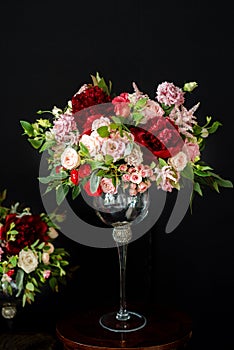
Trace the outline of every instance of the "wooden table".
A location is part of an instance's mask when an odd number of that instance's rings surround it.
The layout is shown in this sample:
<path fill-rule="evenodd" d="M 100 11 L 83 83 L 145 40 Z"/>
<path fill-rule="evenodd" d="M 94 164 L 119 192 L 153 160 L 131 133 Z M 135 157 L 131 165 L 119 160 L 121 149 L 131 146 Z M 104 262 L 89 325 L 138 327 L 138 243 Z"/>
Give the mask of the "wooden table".
<path fill-rule="evenodd" d="M 184 349 L 187 345 L 192 335 L 192 322 L 190 317 L 183 312 L 160 306 L 150 306 L 146 307 L 135 307 L 134 309 L 129 307 L 129 311 L 133 310 L 139 312 L 145 316 L 147 320 L 145 327 L 139 330 L 127 333 L 119 333 L 110 331 L 103 328 L 99 323 L 99 318 L 105 313 L 113 310 L 113 308 L 104 309 L 100 308 L 84 311 L 86 312 L 77 311 L 63 316 L 57 323 L 56 331 L 58 338 L 63 344 L 65 350 L 105 350 L 110 349 L 114 350 L 121 349 L 150 350 L 171 350 Z"/>

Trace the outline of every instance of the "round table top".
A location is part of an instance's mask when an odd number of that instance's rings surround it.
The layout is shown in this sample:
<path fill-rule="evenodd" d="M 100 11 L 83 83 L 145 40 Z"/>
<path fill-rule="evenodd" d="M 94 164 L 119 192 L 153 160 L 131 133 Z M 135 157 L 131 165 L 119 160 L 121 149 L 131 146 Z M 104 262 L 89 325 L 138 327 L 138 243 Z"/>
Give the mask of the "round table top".
<path fill-rule="evenodd" d="M 61 342 L 64 344 L 64 349 L 102 350 L 113 349 L 162 350 L 177 349 L 186 346 L 192 335 L 192 323 L 191 319 L 186 313 L 169 308 L 158 306 L 150 306 L 142 308 L 138 306 L 133 309 L 129 307 L 129 311 L 139 312 L 146 317 L 146 325 L 140 330 L 125 333 L 121 332 L 115 332 L 104 329 L 99 323 L 100 317 L 107 312 L 114 311 L 113 308 L 98 308 L 90 310 L 72 312 L 62 317 L 57 323 L 56 333 Z"/>

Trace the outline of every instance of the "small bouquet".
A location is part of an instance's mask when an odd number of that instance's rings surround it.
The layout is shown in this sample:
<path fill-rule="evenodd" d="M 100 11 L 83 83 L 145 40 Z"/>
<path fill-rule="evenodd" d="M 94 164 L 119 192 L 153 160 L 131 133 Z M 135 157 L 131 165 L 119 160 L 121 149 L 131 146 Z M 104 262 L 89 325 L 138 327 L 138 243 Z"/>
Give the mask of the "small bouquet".
<path fill-rule="evenodd" d="M 106 193 L 115 194 L 120 185 L 133 196 L 140 192 L 144 192 L 154 183 L 157 188 L 170 192 L 174 189 L 179 190 L 183 185 L 183 179 L 190 179 L 193 185 L 193 193 L 203 194 L 203 187 L 208 186 L 219 192 L 219 187 L 232 187 L 232 183 L 216 174 L 211 167 L 202 160 L 201 153 L 204 148 L 208 135 L 216 132 L 221 123 L 217 121 L 212 122 L 212 117 L 206 117 L 203 125 L 199 125 L 196 115 L 199 103 L 190 107 L 186 106 L 185 97 L 193 91 L 197 86 L 196 82 L 187 83 L 181 88 L 169 82 L 163 82 L 157 86 L 154 100 L 139 90 L 137 85 L 133 82 L 133 93 L 122 92 L 117 96 L 111 93 L 112 83 L 106 84 L 105 80 L 97 74 L 92 79 L 92 83 L 83 85 L 67 104 L 64 109 L 55 107 L 50 111 L 39 111 L 38 114 L 45 114 L 49 118 L 38 119 L 33 123 L 26 121 L 21 121 L 21 125 L 32 146 L 41 152 L 48 151 L 48 176 L 38 178 L 41 182 L 47 185 L 46 193 L 52 190 L 56 191 L 57 204 L 60 204 L 71 189 L 74 200 L 83 189 L 89 196 L 96 196 Z"/>
<path fill-rule="evenodd" d="M 0 292 L 7 296 L 11 297 L 22 298 L 22 303 L 23 307 L 27 303 L 31 304 L 34 300 L 35 294 L 41 292 L 44 286 L 48 284 L 54 291 L 58 292 L 60 283 L 66 284 L 66 269 L 69 264 L 68 258 L 70 254 L 63 248 L 55 247 L 54 242 L 58 235 L 57 227 L 54 222 L 62 220 L 62 215 L 54 214 L 50 216 L 43 213 L 38 215 L 30 213 L 30 208 L 25 208 L 20 210 L 19 202 L 9 208 L 2 206 L 2 202 L 6 199 L 6 190 L 0 194 Z"/>

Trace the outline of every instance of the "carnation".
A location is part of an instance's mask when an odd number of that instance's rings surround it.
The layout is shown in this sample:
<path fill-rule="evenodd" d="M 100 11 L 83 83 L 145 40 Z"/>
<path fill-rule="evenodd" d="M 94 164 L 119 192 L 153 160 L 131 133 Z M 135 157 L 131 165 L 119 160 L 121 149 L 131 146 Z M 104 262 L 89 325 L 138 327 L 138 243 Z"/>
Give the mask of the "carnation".
<path fill-rule="evenodd" d="M 157 88 L 156 97 L 158 101 L 159 102 L 164 104 L 165 105 L 169 106 L 173 105 L 178 106 L 182 105 L 184 102 L 184 93 L 181 88 L 180 88 L 176 86 L 172 83 L 166 82 L 164 82 L 157 86 Z"/>

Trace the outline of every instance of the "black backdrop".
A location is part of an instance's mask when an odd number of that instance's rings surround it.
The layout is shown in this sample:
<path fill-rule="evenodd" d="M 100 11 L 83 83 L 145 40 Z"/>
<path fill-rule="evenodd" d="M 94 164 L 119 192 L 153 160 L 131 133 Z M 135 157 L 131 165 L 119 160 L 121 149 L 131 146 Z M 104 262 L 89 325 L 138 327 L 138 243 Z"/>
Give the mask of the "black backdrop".
<path fill-rule="evenodd" d="M 156 84 L 166 80 L 180 85 L 189 81 L 198 81 L 199 88 L 193 93 L 194 101 L 201 101 L 198 117 L 203 118 L 207 115 L 211 115 L 223 124 L 214 137 L 210 135 L 203 157 L 224 178 L 233 180 L 233 29 L 232 20 L 233 14 L 228 2 L 217 3 L 200 1 L 166 1 L 162 2 L 134 1 L 116 2 L 98 1 L 94 2 L 69 0 L 61 3 L 54 1 L 13 1 L 1 5 L 1 68 L 1 158 L 0 189 L 8 189 L 8 202 L 19 201 L 28 205 L 36 212 L 43 210 L 37 178 L 40 158 L 22 135 L 19 120 L 33 121 L 39 109 L 51 109 L 54 105 L 63 107 L 82 84 L 90 80 L 90 75 L 97 71 L 107 79 L 112 80 L 114 92 L 132 91 L 132 82 L 136 81 L 141 90 L 154 97 Z M 154 302 L 171 304 L 189 312 L 193 318 L 194 328 L 193 349 L 234 349 L 233 337 L 234 247 L 232 218 L 233 210 L 233 189 L 222 189 L 220 194 L 207 190 L 204 196 L 195 199 L 192 217 L 189 211 L 179 226 L 170 234 L 165 234 L 165 226 L 170 214 L 166 210 L 152 230 L 129 246 L 127 287 L 129 300 L 150 300 Z M 62 309 L 77 304 L 92 306 L 108 299 L 118 304 L 118 263 L 115 249 L 97 249 L 81 245 L 60 234 L 61 243 L 70 250 L 73 263 L 81 264 L 79 271 L 66 292 L 57 301 Z M 39 299 L 40 309 L 45 305 L 45 300 Z"/>

